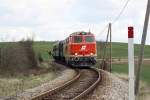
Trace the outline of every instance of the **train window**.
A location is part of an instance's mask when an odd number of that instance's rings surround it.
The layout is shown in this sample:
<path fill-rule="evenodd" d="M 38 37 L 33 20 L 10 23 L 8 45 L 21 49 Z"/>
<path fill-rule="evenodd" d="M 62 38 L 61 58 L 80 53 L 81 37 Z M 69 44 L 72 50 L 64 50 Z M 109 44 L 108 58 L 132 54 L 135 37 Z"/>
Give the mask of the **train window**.
<path fill-rule="evenodd" d="M 85 36 L 85 42 L 94 42 L 94 37 L 92 36 Z"/>
<path fill-rule="evenodd" d="M 82 41 L 82 37 L 80 36 L 74 36 L 74 43 L 81 43 Z"/>

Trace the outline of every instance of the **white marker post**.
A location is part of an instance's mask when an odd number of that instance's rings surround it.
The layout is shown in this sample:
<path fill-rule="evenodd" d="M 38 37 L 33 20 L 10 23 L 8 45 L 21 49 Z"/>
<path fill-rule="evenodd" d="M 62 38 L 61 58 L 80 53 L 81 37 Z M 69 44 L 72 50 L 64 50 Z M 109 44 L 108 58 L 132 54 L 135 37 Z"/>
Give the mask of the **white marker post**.
<path fill-rule="evenodd" d="M 128 64 L 129 68 L 128 67 L 129 71 L 129 100 L 135 100 L 135 99 L 134 89 L 135 91 L 134 87 L 135 89 L 134 83 L 135 85 L 134 80 L 135 80 L 134 69 L 134 45 L 133 41 L 134 43 L 133 38 L 134 36 L 133 27 L 128 27 L 128 62 L 129 66 Z"/>

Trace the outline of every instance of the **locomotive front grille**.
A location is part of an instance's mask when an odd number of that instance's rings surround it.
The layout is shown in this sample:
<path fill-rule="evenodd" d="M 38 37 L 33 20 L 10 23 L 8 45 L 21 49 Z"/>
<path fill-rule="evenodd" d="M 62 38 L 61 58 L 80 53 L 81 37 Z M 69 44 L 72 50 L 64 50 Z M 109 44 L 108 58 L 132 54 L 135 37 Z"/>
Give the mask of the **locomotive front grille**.
<path fill-rule="evenodd" d="M 74 66 L 90 66 L 95 64 L 96 62 L 96 58 L 94 57 L 72 57 L 71 59 L 70 57 L 69 63 Z"/>

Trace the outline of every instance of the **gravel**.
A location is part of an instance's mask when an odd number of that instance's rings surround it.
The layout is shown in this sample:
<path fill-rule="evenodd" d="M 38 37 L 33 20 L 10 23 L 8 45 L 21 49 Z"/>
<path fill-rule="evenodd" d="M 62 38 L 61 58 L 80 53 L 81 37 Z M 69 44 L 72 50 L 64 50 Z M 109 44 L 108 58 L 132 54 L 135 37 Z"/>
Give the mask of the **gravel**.
<path fill-rule="evenodd" d="M 95 72 L 88 69 L 84 69 L 80 70 L 81 75 L 79 79 L 75 82 L 69 86 L 68 86 L 62 90 L 58 92 L 53 95 L 52 95 L 47 99 L 50 100 L 70 100 L 82 93 L 84 91 L 96 81 L 98 77 L 97 73 L 95 73 Z"/>
<path fill-rule="evenodd" d="M 125 81 L 119 78 L 114 75 L 104 71 L 100 70 L 102 75 L 102 80 L 93 92 L 87 96 L 87 100 L 128 100 L 128 85 L 127 81 Z"/>
<path fill-rule="evenodd" d="M 39 94 L 55 88 L 65 83 L 70 80 L 74 77 L 75 77 L 76 73 L 73 69 L 66 69 L 63 71 L 62 72 L 59 77 L 47 83 L 43 84 L 40 86 L 36 87 L 32 89 L 29 89 L 20 94 L 17 95 L 17 99 L 22 100 L 29 100 L 30 98 Z"/>

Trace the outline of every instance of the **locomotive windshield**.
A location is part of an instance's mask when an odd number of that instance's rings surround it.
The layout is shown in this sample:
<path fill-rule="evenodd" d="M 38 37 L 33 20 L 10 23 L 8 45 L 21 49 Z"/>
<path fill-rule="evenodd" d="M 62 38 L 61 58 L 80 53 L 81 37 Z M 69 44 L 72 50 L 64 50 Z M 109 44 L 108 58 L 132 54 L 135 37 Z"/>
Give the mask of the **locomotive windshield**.
<path fill-rule="evenodd" d="M 82 41 L 82 37 L 80 36 L 74 36 L 74 43 L 81 43 Z"/>
<path fill-rule="evenodd" d="M 85 42 L 94 42 L 95 41 L 93 36 L 85 36 Z"/>

